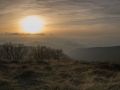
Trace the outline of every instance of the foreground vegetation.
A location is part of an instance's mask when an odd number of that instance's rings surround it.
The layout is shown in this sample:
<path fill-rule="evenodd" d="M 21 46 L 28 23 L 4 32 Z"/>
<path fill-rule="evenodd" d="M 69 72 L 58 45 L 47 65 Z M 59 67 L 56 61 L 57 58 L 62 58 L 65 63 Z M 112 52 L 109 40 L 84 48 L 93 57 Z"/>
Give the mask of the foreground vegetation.
<path fill-rule="evenodd" d="M 62 50 L 53 49 L 46 47 L 39 46 L 35 47 L 21 45 L 8 43 L 0 46 L 0 90 L 120 90 L 120 65 L 116 64 L 104 63 L 88 63 L 76 61 L 69 59 L 62 51 Z"/>

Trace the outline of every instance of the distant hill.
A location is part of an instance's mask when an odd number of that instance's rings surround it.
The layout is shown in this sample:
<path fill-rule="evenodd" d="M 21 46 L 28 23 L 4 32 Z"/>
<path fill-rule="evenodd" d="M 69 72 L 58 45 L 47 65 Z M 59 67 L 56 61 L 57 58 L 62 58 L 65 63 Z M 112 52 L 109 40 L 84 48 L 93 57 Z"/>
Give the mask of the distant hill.
<path fill-rule="evenodd" d="M 89 61 L 93 61 L 108 62 L 116 62 L 114 63 L 119 62 L 120 62 L 120 46 L 113 46 L 111 47 L 100 47 L 86 48 L 81 48 L 71 51 L 70 57 L 71 56 L 73 58 L 81 60 Z"/>

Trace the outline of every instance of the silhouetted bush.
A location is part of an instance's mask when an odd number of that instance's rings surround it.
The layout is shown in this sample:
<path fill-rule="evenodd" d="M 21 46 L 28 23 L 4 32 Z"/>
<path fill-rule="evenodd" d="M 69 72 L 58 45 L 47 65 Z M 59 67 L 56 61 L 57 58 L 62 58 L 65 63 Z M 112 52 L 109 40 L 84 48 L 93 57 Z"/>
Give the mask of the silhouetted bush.
<path fill-rule="evenodd" d="M 57 50 L 43 46 L 37 46 L 39 47 L 35 47 L 33 50 L 33 54 L 32 52 L 34 59 L 35 59 L 39 61 L 39 60 L 43 60 L 54 59 L 60 59 L 61 58 L 63 54 L 62 50 L 59 50 L 55 49 Z"/>
<path fill-rule="evenodd" d="M 0 52 L 0 54 L 1 58 L 0 56 L 1 60 L 9 62 L 20 62 L 18 61 L 23 60 L 25 55 L 27 51 L 25 47 L 23 47 L 25 46 L 21 44 L 17 44 L 7 43 L 8 44 L 1 45 Z"/>
<path fill-rule="evenodd" d="M 1 62 L 5 62 L 9 63 L 12 62 L 17 63 L 24 62 L 22 63 L 29 61 L 33 62 L 37 61 L 38 62 L 43 62 L 43 60 L 58 59 L 56 60 L 63 58 L 64 56 L 63 52 L 61 51 L 63 50 L 53 49 L 48 47 L 42 46 L 31 47 L 33 46 L 29 47 L 31 46 L 25 46 L 22 44 L 17 44 L 7 43 L 0 46 L 0 60 Z"/>

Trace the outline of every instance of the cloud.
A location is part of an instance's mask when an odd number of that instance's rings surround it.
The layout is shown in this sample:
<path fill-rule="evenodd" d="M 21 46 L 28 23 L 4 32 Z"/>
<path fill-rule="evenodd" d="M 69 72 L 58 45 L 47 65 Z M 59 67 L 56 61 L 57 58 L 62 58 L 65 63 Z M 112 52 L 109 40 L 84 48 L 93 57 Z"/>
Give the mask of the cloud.
<path fill-rule="evenodd" d="M 88 21 L 93 19 L 99 21 L 101 19 L 103 19 L 109 22 L 109 19 L 114 20 L 115 23 L 116 19 L 116 18 L 120 18 L 119 16 L 120 12 L 119 7 L 120 9 L 120 1 L 118 0 L 113 0 L 115 1 L 111 0 L 53 0 L 55 1 L 49 0 L 36 0 L 36 6 L 37 8 L 41 8 L 41 4 L 44 8 L 47 8 L 46 12 L 46 14 L 48 10 L 49 11 L 53 13 L 55 14 L 53 15 L 57 15 L 59 16 L 63 15 L 63 16 L 73 20 L 73 19 L 79 21 L 81 20 L 80 17 L 83 19 L 84 18 L 86 22 L 86 19 L 88 19 Z M 94 19 L 93 17 L 94 15 Z M 115 17 L 115 21 L 114 19 Z"/>
<path fill-rule="evenodd" d="M 48 18 L 50 26 L 50 25 L 62 26 L 68 25 L 71 26 L 78 26 L 77 30 L 78 29 L 80 29 L 81 25 L 88 25 L 105 24 L 110 24 L 112 26 L 111 24 L 113 24 L 117 26 L 117 28 L 120 23 L 120 0 L 0 0 L 0 20 L 1 20 L 0 23 L 6 22 L 14 20 L 14 18 L 17 18 L 23 15 L 36 14 L 38 14 Z"/>

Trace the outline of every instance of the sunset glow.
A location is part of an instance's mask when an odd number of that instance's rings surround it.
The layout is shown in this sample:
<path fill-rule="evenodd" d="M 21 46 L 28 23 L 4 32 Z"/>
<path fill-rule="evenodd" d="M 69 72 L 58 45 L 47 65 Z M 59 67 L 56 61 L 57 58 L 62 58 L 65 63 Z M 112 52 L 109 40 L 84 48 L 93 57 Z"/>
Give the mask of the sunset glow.
<path fill-rule="evenodd" d="M 39 18 L 41 17 L 35 16 L 28 16 L 26 17 L 21 20 L 20 25 L 23 30 L 23 32 L 28 33 L 29 33 L 33 34 L 42 32 L 43 30 L 44 25 L 44 21 L 41 19 Z"/>

